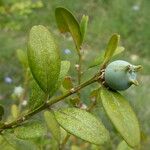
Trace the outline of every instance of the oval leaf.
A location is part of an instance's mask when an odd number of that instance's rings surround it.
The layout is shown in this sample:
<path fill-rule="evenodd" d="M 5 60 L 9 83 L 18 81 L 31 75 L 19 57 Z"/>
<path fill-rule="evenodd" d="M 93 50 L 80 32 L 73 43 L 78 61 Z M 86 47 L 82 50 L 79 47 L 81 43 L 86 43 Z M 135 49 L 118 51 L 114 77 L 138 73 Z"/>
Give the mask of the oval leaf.
<path fill-rule="evenodd" d="M 34 78 L 45 93 L 48 93 L 53 87 L 56 83 L 58 79 L 60 70 L 60 58 L 58 49 L 51 34 L 50 33 L 44 26 L 40 25 L 32 27 L 32 28 L 30 32 L 28 46 L 28 50 L 27 50 L 29 65 Z"/>
<path fill-rule="evenodd" d="M 44 124 L 38 121 L 32 121 L 34 122 L 29 122 L 24 124 L 21 126 L 16 127 L 14 130 L 14 132 L 17 138 L 23 139 L 27 139 L 36 138 L 44 136 L 46 132 L 46 128 L 45 128 Z"/>
<path fill-rule="evenodd" d="M 135 147 L 135 146 L 139 145 L 140 141 L 140 133 L 139 124 L 136 116 L 128 102 L 121 94 L 117 92 L 109 91 L 107 89 L 103 88 L 101 91 L 101 97 L 103 106 L 108 116 L 118 131 L 124 139 L 131 147 Z"/>
<path fill-rule="evenodd" d="M 61 68 L 58 80 L 57 82 L 51 90 L 50 93 L 50 97 L 56 92 L 61 85 L 63 81 L 69 70 L 70 66 L 70 62 L 68 61 L 61 61 Z"/>
<path fill-rule="evenodd" d="M 113 35 L 112 36 L 109 41 L 106 49 L 105 52 L 103 63 L 103 65 L 107 64 L 109 60 L 110 60 L 114 53 L 117 48 L 119 42 L 120 36 L 121 35 L 115 34 Z"/>
<path fill-rule="evenodd" d="M 64 33 L 66 32 L 70 32 L 72 36 L 76 46 L 78 49 L 79 50 L 82 43 L 82 37 L 79 24 L 75 17 L 73 15 L 70 11 L 62 7 L 58 7 L 57 9 L 56 7 L 55 14 L 56 20 L 58 27 L 60 31 L 60 32 Z"/>
<path fill-rule="evenodd" d="M 44 113 L 44 117 L 48 127 L 50 131 L 53 136 L 57 141 L 59 143 L 61 138 L 60 129 L 60 127 L 56 119 L 55 118 L 54 114 L 52 113 L 54 112 L 49 111 L 45 111 Z"/>
<path fill-rule="evenodd" d="M 55 115 L 58 122 L 62 127 L 70 133 L 84 140 L 98 145 L 101 144 L 102 144 L 109 140 L 109 134 L 105 127 L 104 126 L 101 122 L 102 121 L 97 120 L 93 115 L 88 112 L 87 111 L 75 108 L 66 108 L 68 109 L 61 110 L 57 112 L 55 112 Z"/>

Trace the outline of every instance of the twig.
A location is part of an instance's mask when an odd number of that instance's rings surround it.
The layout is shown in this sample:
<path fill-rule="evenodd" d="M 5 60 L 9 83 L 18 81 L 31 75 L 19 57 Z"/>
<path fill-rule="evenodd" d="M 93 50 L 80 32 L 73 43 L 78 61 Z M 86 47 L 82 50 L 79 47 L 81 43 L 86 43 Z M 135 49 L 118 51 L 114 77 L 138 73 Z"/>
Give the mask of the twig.
<path fill-rule="evenodd" d="M 13 121 L 7 124 L 2 125 L 0 128 L 0 134 L 3 130 L 13 128 L 20 125 L 20 124 L 29 119 L 29 118 L 45 109 L 50 107 L 52 105 L 60 101 L 73 94 L 76 93 L 83 88 L 93 83 L 98 81 L 99 79 L 100 74 L 99 73 L 97 74 L 89 80 L 73 88 L 65 94 L 51 99 L 49 100 L 38 108 L 32 111 L 31 111 L 15 120 L 16 121 Z"/>

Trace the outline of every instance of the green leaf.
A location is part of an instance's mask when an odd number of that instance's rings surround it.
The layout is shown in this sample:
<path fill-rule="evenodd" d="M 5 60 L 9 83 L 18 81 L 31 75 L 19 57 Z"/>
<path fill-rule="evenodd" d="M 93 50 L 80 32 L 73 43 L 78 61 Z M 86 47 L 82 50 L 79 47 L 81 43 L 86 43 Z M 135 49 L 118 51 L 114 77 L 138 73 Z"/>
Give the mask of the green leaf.
<path fill-rule="evenodd" d="M 83 15 L 80 23 L 80 29 L 82 36 L 82 42 L 84 39 L 86 34 L 87 28 L 89 17 L 85 15 Z"/>
<path fill-rule="evenodd" d="M 49 111 L 45 111 L 44 113 L 44 117 L 48 127 L 50 131 L 53 136 L 57 141 L 59 143 L 61 138 L 60 129 L 60 127 L 56 119 L 55 118 L 54 114 L 52 113 L 54 112 Z"/>
<path fill-rule="evenodd" d="M 56 7 L 55 14 L 55 15 L 58 27 L 60 31 L 61 32 L 63 33 L 70 32 L 72 36 L 76 46 L 78 50 L 80 49 L 82 42 L 82 37 L 79 24 L 77 20 L 70 11 L 62 7 L 58 7 L 57 9 Z"/>
<path fill-rule="evenodd" d="M 0 122 L 2 119 L 3 114 L 4 116 L 4 109 L 2 105 L 0 105 Z"/>
<path fill-rule="evenodd" d="M 58 80 L 56 84 L 54 85 L 50 92 L 50 96 L 52 96 L 58 89 L 61 85 L 70 68 L 70 62 L 68 61 L 61 61 L 61 68 Z"/>
<path fill-rule="evenodd" d="M 45 93 L 49 93 L 50 91 L 57 82 L 59 76 L 60 68 L 60 58 L 58 48 L 50 32 L 44 26 L 40 25 L 32 27 L 32 28 L 29 35 L 28 50 L 27 50 L 29 65 L 33 76 L 41 88 Z"/>
<path fill-rule="evenodd" d="M 17 150 L 38 150 L 38 148 L 33 142 L 25 140 L 23 140 L 16 138 L 13 134 L 7 133 L 5 132 L 2 137 L 3 137 L 6 143 L 12 147 L 12 149 Z M 10 149 L 8 150 L 12 150 L 11 149 L 9 146 Z"/>
<path fill-rule="evenodd" d="M 127 143 L 132 147 L 134 147 L 140 144 L 140 133 L 139 124 L 136 116 L 134 112 L 128 102 L 120 93 L 112 91 L 106 90 L 108 89 L 103 88 L 101 91 L 101 97 L 103 106 L 108 116 L 118 131 Z"/>
<path fill-rule="evenodd" d="M 102 121 L 97 120 L 93 115 L 88 112 L 87 111 L 76 108 L 66 108 L 68 109 L 64 109 L 54 113 L 58 122 L 62 127 L 70 133 L 84 140 L 98 145 L 101 144 L 102 144 L 109 140 L 109 134 L 105 127 L 104 126 L 101 122 Z"/>
<path fill-rule="evenodd" d="M 47 97 L 46 96 L 46 95 L 36 82 L 34 79 L 31 81 L 31 92 L 28 104 L 28 107 L 30 111 L 35 109 L 39 107 L 43 104 L 44 104 Z"/>
<path fill-rule="evenodd" d="M 17 52 L 17 56 L 21 64 L 26 68 L 28 67 L 28 61 L 27 54 L 25 53 L 26 52 L 21 49 L 18 49 Z"/>
<path fill-rule="evenodd" d="M 118 150 L 135 150 L 133 148 L 129 147 L 127 143 L 125 141 L 121 141 L 118 146 L 117 149 Z"/>
<path fill-rule="evenodd" d="M 32 121 L 28 122 L 19 126 L 14 129 L 14 132 L 17 138 L 23 139 L 27 139 L 36 138 L 44 136 L 46 132 L 46 128 L 45 128 L 44 124 L 39 121 L 33 121 L 31 122 Z"/>
<path fill-rule="evenodd" d="M 109 41 L 106 49 L 105 52 L 104 56 L 103 65 L 107 64 L 109 60 L 110 60 L 118 46 L 119 41 L 120 37 L 121 36 L 117 34 L 113 34 Z"/>

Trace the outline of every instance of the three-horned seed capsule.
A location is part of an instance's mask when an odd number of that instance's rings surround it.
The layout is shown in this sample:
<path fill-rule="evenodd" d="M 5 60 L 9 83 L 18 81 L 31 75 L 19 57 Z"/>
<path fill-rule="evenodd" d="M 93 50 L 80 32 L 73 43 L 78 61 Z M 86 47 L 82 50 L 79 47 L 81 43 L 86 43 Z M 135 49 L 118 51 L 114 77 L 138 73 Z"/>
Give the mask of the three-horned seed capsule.
<path fill-rule="evenodd" d="M 112 89 L 117 90 L 125 90 L 129 88 L 132 84 L 138 85 L 138 82 L 136 78 L 137 78 L 137 71 L 143 67 L 139 66 L 141 65 L 135 66 L 125 61 L 121 60 L 117 60 L 112 62 L 106 67 L 105 72 L 105 81 L 108 86 Z"/>

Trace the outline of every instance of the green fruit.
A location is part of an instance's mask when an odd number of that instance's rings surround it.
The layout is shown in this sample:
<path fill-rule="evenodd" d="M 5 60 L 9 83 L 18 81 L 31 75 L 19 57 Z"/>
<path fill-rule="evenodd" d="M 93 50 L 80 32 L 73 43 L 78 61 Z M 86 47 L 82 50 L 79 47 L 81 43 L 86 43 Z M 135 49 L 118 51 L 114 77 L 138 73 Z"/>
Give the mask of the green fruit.
<path fill-rule="evenodd" d="M 139 66 L 141 65 L 135 66 L 125 61 L 121 60 L 117 60 L 117 61 L 112 62 L 106 67 L 105 72 L 105 81 L 106 83 L 111 89 L 116 90 L 125 90 L 129 88 L 132 84 L 138 85 L 138 82 L 136 78 L 137 76 L 136 72 L 143 67 Z"/>

